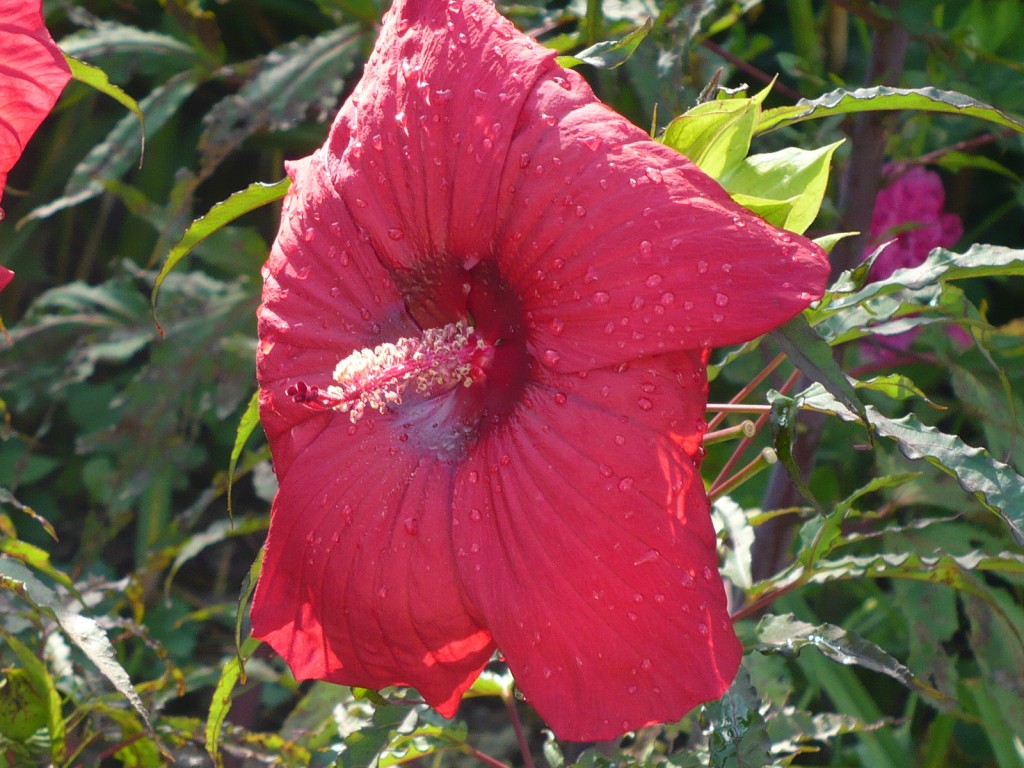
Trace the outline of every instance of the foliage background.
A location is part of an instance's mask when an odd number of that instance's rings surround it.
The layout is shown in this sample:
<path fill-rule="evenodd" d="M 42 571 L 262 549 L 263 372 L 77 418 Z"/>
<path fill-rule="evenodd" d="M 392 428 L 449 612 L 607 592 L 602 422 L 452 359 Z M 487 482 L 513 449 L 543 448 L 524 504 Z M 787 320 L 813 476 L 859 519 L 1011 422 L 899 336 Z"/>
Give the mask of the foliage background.
<path fill-rule="evenodd" d="M 752 651 L 731 694 L 678 724 L 634 734 L 620 744 L 559 745 L 549 738 L 497 664 L 451 724 L 391 691 L 387 697 L 320 684 L 296 685 L 278 659 L 246 642 L 244 675 L 236 656 L 236 613 L 267 526 L 274 483 L 261 433 L 239 426 L 255 387 L 253 366 L 260 269 L 278 224 L 271 204 L 210 232 L 163 280 L 156 326 L 149 297 L 168 254 L 194 221 L 237 190 L 282 178 L 282 161 L 316 149 L 373 44 L 381 9 L 375 0 L 46 1 L 47 24 L 66 53 L 101 68 L 145 113 L 145 155 L 137 117 L 95 89 L 74 80 L 10 177 L 0 229 L 0 261 L 18 273 L 0 300 L 7 331 L 0 345 L 0 589 L 0 757 L 12 765 L 187 765 L 459 764 L 466 762 L 713 765 L 1024 766 L 1024 558 L 1006 526 L 931 462 L 909 462 L 892 441 L 869 442 L 863 428 L 832 418 L 800 416 L 798 430 L 776 429 L 776 450 L 806 476 L 824 519 L 794 489 L 780 465 L 752 476 L 717 501 L 725 568 L 750 608 L 737 626 Z M 624 36 L 652 18 L 651 31 L 621 68 L 580 67 L 601 97 L 640 125 L 662 127 L 692 106 L 710 80 L 758 91 L 779 74 L 766 108 L 869 84 L 957 90 L 1012 115 L 1024 115 L 1024 8 L 1015 0 L 869 2 L 865 0 L 523 2 L 498 4 L 519 26 L 566 54 Z M 1024 142 L 1011 129 L 958 115 L 884 112 L 807 121 L 755 139 L 754 152 L 820 147 L 844 137 L 812 236 L 868 228 L 875 195 L 892 163 L 938 169 L 966 230 L 957 252 L 978 241 L 1017 249 L 995 269 L 993 251 L 975 252 L 975 278 L 912 297 L 897 280 L 886 289 L 921 332 L 905 353 L 878 357 L 866 341 L 837 346 L 836 358 L 858 378 L 900 373 L 861 395 L 891 418 L 910 413 L 1020 471 L 1024 470 L 1024 402 L 1012 386 L 1024 373 L 1021 266 L 1024 243 Z M 775 356 L 767 343 L 742 355 L 720 355 L 711 399 L 726 402 Z M 836 274 L 861 262 L 867 243 L 854 237 L 835 246 Z M 705 475 L 710 483 L 738 446 L 735 441 L 709 446 Z M 747 398 L 760 403 L 794 371 L 787 361 Z M 974 341 L 965 349 L 948 332 L 949 322 L 973 317 Z M 1002 511 L 1020 525 L 1023 487 Z M 773 442 L 766 426 L 740 464 Z M 228 468 L 236 461 L 231 523 L 227 510 Z M 800 431 L 795 454 L 788 456 L 788 432 Z M 758 625 L 765 608 L 784 619 Z M 794 378 L 790 395 L 811 383 Z"/>

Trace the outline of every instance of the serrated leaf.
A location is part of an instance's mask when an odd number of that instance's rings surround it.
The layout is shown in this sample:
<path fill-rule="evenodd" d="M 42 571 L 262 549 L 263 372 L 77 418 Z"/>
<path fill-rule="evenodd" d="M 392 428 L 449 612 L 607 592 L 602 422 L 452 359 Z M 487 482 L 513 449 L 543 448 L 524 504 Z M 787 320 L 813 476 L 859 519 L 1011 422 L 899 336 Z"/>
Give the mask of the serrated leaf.
<path fill-rule="evenodd" d="M 259 182 L 251 184 L 245 189 L 235 193 L 225 200 L 214 205 L 207 214 L 193 221 L 180 240 L 170 251 L 155 281 L 151 296 L 151 302 L 155 321 L 157 301 L 160 289 L 168 275 L 185 256 L 197 245 L 218 230 L 243 215 L 284 197 L 290 186 L 290 181 L 287 177 L 271 185 Z"/>
<path fill-rule="evenodd" d="M 851 91 L 839 89 L 813 100 L 802 99 L 794 105 L 766 110 L 762 113 L 754 131 L 758 135 L 811 119 L 819 119 L 835 115 L 872 111 L 912 110 L 956 114 L 974 117 L 1024 133 L 1024 123 L 987 104 L 958 92 L 942 90 L 930 87 L 915 89 L 892 88 L 885 85 Z"/>
<path fill-rule="evenodd" d="M 26 568 L 18 562 L 0 558 L 0 574 L 23 584 L 22 594 L 38 607 L 46 609 L 53 614 L 64 632 L 70 639 L 129 702 L 141 717 L 148 731 L 155 738 L 147 712 L 127 673 L 117 660 L 116 655 L 108 637 L 95 620 L 66 607 L 55 592 L 40 581 Z"/>
<path fill-rule="evenodd" d="M 198 144 L 202 157 L 201 179 L 209 174 L 226 154 L 255 132 L 265 129 L 286 130 L 305 120 L 310 109 L 315 109 L 317 119 L 324 120 L 334 107 L 344 84 L 344 79 L 354 68 L 365 32 L 357 25 L 347 25 L 329 31 L 312 39 L 293 41 L 274 50 L 258 62 L 256 74 L 235 94 L 220 101 L 204 117 L 204 131 Z"/>
<path fill-rule="evenodd" d="M 930 698 L 948 702 L 949 697 L 918 678 L 905 666 L 877 645 L 841 627 L 826 623 L 815 625 L 798 620 L 791 614 L 766 616 L 758 625 L 756 632 L 758 643 L 754 649 L 763 652 L 783 653 L 787 655 L 796 654 L 806 647 L 814 647 L 830 659 L 840 664 L 860 666 L 891 677 L 909 688 Z"/>
<path fill-rule="evenodd" d="M 137 163 L 141 131 L 135 115 L 125 115 L 115 126 L 103 141 L 93 147 L 86 156 L 73 170 L 61 196 L 47 204 L 37 207 L 19 222 L 20 226 L 32 220 L 44 219 L 62 210 L 76 205 L 104 193 L 104 180 L 120 178 Z M 156 88 L 137 105 L 145 116 L 147 129 L 153 134 L 165 125 L 198 85 L 190 73 L 181 73 Z"/>
<path fill-rule="evenodd" d="M 63 52 L 69 56 L 92 62 L 102 62 L 106 71 L 116 71 L 120 68 L 124 69 L 123 75 L 125 79 L 137 73 L 170 75 L 187 69 L 203 61 L 197 51 L 186 43 L 172 36 L 110 21 L 100 21 L 92 28 L 74 33 L 61 39 L 60 46 Z"/>
<path fill-rule="evenodd" d="M 714 500 L 713 513 L 717 521 L 721 521 L 723 530 L 731 544 L 726 551 L 722 572 L 733 584 L 742 589 L 748 589 L 753 583 L 751 570 L 752 566 L 752 548 L 754 541 L 754 533 L 747 512 L 730 498 L 726 496 Z"/>
<path fill-rule="evenodd" d="M 736 201 L 756 212 L 776 226 L 801 234 L 811 225 L 818 214 L 828 181 L 832 156 L 843 140 L 815 150 L 805 150 L 793 147 L 770 153 L 751 155 L 729 169 L 719 180 Z"/>
<path fill-rule="evenodd" d="M 73 78 L 112 98 L 134 114 L 139 122 L 139 135 L 140 157 L 144 157 L 145 143 L 145 120 L 142 110 L 136 101 L 119 87 L 110 82 L 106 72 L 100 68 L 79 60 L 65 53 L 65 59 L 71 70 Z"/>
<path fill-rule="evenodd" d="M 643 25 L 617 40 L 600 42 L 574 55 L 557 56 L 556 60 L 559 65 L 566 68 L 572 68 L 583 64 L 587 64 L 598 69 L 614 69 L 626 63 L 643 40 L 647 37 L 653 26 L 653 21 L 649 17 Z"/>
<path fill-rule="evenodd" d="M 946 434 L 933 427 L 922 424 L 914 414 L 909 414 L 900 419 L 889 419 L 870 405 L 867 409 L 868 420 L 877 434 L 894 440 L 902 453 L 910 460 L 925 460 L 954 477 L 962 488 L 980 501 L 983 506 L 1001 518 L 1007 525 L 1018 544 L 1024 545 L 1024 478 L 1008 465 L 993 459 L 985 449 L 968 446 L 959 437 Z M 800 395 L 803 406 L 826 413 L 832 413 L 847 421 L 860 420 L 817 383 Z"/>
<path fill-rule="evenodd" d="M 874 731 L 892 724 L 887 718 L 876 722 L 866 722 L 860 718 L 848 714 L 827 712 L 815 713 L 799 711 L 790 705 L 780 711 L 769 715 L 767 719 L 767 728 L 772 744 L 772 754 L 777 755 L 797 754 L 808 749 L 802 745 L 812 742 L 827 744 L 837 736 Z"/>
<path fill-rule="evenodd" d="M 702 718 L 706 723 L 710 750 L 710 767 L 715 768 L 759 768 L 770 765 L 774 762 L 770 754 L 770 744 L 764 719 L 759 711 L 760 701 L 751 683 L 749 673 L 741 666 L 733 683 L 723 697 L 704 706 Z"/>

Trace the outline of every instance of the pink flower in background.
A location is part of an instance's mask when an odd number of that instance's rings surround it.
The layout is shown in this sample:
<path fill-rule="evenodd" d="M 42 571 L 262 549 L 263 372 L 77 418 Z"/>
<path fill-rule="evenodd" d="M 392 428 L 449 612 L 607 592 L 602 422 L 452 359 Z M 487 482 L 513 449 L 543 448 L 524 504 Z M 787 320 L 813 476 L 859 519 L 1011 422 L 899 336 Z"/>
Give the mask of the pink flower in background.
<path fill-rule="evenodd" d="M 727 610 L 706 494 L 700 474 L 708 347 L 747 340 L 785 321 L 822 294 L 829 267 L 822 251 L 804 238 L 778 230 L 739 206 L 694 165 L 597 101 L 586 82 L 500 16 L 488 0 L 395 0 L 360 84 L 342 109 L 323 148 L 287 167 L 293 182 L 265 274 L 257 359 L 261 415 L 280 483 L 252 610 L 253 633 L 285 657 L 296 677 L 376 688 L 397 684 L 412 685 L 445 716 L 454 715 L 462 695 L 499 648 L 526 697 L 561 738 L 604 740 L 653 722 L 672 721 L 727 689 L 743 654 Z"/>
<path fill-rule="evenodd" d="M 883 243 L 894 238 L 872 265 L 869 280 L 876 281 L 889 277 L 898 269 L 918 266 L 924 261 L 930 251 L 937 247 L 950 248 L 957 242 L 963 233 L 963 226 L 958 215 L 944 212 L 945 194 L 941 178 L 938 173 L 914 166 L 890 185 L 881 190 L 877 196 L 870 229 L 870 252 Z"/>
<path fill-rule="evenodd" d="M 0 199 L 5 186 L 8 173 L 20 157 L 29 139 L 52 108 L 70 77 L 70 70 L 61 52 L 44 26 L 40 0 L 0 0 Z M 0 291 L 10 282 L 15 273 L 0 265 Z"/>

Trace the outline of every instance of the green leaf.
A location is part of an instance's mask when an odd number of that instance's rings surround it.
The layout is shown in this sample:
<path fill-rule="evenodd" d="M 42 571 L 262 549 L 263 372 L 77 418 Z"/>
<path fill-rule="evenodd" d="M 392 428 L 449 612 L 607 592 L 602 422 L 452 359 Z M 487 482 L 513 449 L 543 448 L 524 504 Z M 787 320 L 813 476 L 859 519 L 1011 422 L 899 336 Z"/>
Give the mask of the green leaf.
<path fill-rule="evenodd" d="M 1018 544 L 1024 545 L 1024 478 L 1008 465 L 993 459 L 985 449 L 968 446 L 957 436 L 945 434 L 933 427 L 922 424 L 914 414 L 909 414 L 900 419 L 889 419 L 872 407 L 867 407 L 868 420 L 876 433 L 895 441 L 900 451 L 910 460 L 925 460 L 954 477 L 962 488 L 980 501 L 983 506 L 1001 518 L 1007 525 Z M 800 396 L 803 406 L 811 409 L 834 414 L 847 421 L 859 420 L 842 404 L 818 385 L 813 385 Z"/>
<path fill-rule="evenodd" d="M 647 37 L 653 26 L 653 21 L 649 17 L 643 25 L 617 40 L 600 42 L 574 55 L 557 56 L 555 61 L 564 68 L 573 68 L 582 64 L 587 64 L 599 69 L 614 69 L 626 63 L 643 40 Z"/>
<path fill-rule="evenodd" d="M 0 736 L 17 741 L 26 741 L 38 730 L 48 724 L 48 698 L 46 690 L 37 687 L 29 673 L 22 669 L 15 668 L 5 672 L 4 679 L 0 681 Z"/>
<path fill-rule="evenodd" d="M 709 740 L 710 752 L 710 767 L 715 768 L 755 768 L 772 765 L 774 761 L 769 753 L 771 745 L 764 720 L 759 711 L 760 700 L 751 684 L 749 673 L 741 666 L 732 685 L 721 699 L 705 705 L 702 714 Z"/>
<path fill-rule="evenodd" d="M 257 390 L 252 396 L 239 422 L 234 443 L 230 457 L 227 484 L 227 504 L 229 516 L 233 518 L 232 491 L 235 471 L 238 460 L 246 443 L 259 422 L 259 391 Z"/>
<path fill-rule="evenodd" d="M 819 119 L 835 115 L 872 111 L 908 110 L 960 114 L 977 118 L 1024 133 L 1024 123 L 989 105 L 958 92 L 941 90 L 930 87 L 915 89 L 907 89 L 879 86 L 851 91 L 839 89 L 813 100 L 800 99 L 795 105 L 765 110 L 754 128 L 754 133 L 758 135 L 811 119 Z"/>
<path fill-rule="evenodd" d="M 139 156 L 134 148 L 141 145 L 141 131 L 139 122 L 134 115 L 125 115 L 115 126 L 103 141 L 93 147 L 86 156 L 73 170 L 61 196 L 47 204 L 36 208 L 19 222 L 20 226 L 32 220 L 40 220 L 104 193 L 104 181 L 118 179 L 134 166 Z M 137 105 L 145 116 L 146 125 L 151 135 L 159 130 L 177 113 L 178 109 L 198 85 L 189 72 L 178 75 L 156 88 Z"/>
<path fill-rule="evenodd" d="M 223 768 L 224 764 L 220 749 L 220 743 L 224 720 L 229 712 L 232 704 L 231 695 L 242 674 L 243 660 L 248 658 L 262 643 L 250 637 L 240 648 L 238 657 L 230 659 L 224 666 L 213 693 L 205 728 L 206 750 L 217 768 Z"/>
<path fill-rule="evenodd" d="M 265 544 L 260 549 L 249 570 L 241 586 L 235 622 L 235 634 L 236 656 L 240 663 L 241 674 L 244 682 L 244 660 L 248 657 L 243 657 L 243 644 L 241 638 L 242 628 L 246 615 L 246 609 L 255 589 L 262 569 L 265 552 Z"/>
<path fill-rule="evenodd" d="M 741 164 L 748 154 L 755 125 L 760 117 L 762 103 L 768 92 L 767 88 L 752 97 L 710 101 L 698 105 L 670 122 L 661 140 L 666 145 L 685 155 L 713 178 L 719 179 L 728 171 Z"/>
<path fill-rule="evenodd" d="M 754 648 L 761 652 L 781 653 L 785 655 L 797 654 L 805 647 L 814 647 L 833 661 L 847 666 L 856 665 L 887 675 L 913 690 L 932 699 L 948 701 L 949 697 L 918 678 L 905 666 L 878 646 L 863 638 L 838 626 L 826 623 L 814 625 L 798 620 L 791 614 L 766 616 L 758 625 L 756 632 L 758 643 Z"/>
<path fill-rule="evenodd" d="M 44 663 L 27 647 L 11 634 L 5 634 L 5 640 L 17 657 L 20 664 L 34 690 L 45 697 L 46 718 L 44 724 L 48 726 L 51 758 L 58 764 L 63 762 L 66 752 L 66 725 L 63 713 L 61 700 L 52 677 Z"/>
<path fill-rule="evenodd" d="M 859 416 L 862 422 L 867 422 L 865 407 L 858 397 L 854 385 L 841 368 L 836 360 L 832 349 L 824 339 L 811 327 L 803 314 L 799 314 L 791 320 L 771 333 L 770 337 L 787 356 L 807 377 L 820 384 L 848 408 Z"/>
<path fill-rule="evenodd" d="M 164 588 L 165 597 L 169 598 L 169 591 L 174 578 L 182 566 L 207 548 L 230 538 L 266 530 L 269 525 L 265 515 L 242 520 L 238 525 L 232 520 L 218 520 L 211 524 L 206 530 L 191 536 L 186 540 L 177 553 L 165 579 Z"/>
<path fill-rule="evenodd" d="M 727 547 L 722 572 L 733 584 L 742 589 L 750 588 L 753 582 L 751 570 L 752 564 L 752 548 L 754 541 L 754 532 L 747 513 L 743 508 L 726 495 L 715 500 L 713 506 L 713 514 L 716 519 L 716 528 L 720 526 L 722 532 L 726 535 L 731 546 Z"/>
<path fill-rule="evenodd" d="M 772 153 L 751 155 L 725 172 L 719 181 L 737 202 L 757 213 L 776 226 L 801 234 L 812 224 L 820 209 L 828 181 L 831 158 L 843 140 L 815 150 L 788 148 Z"/>
<path fill-rule="evenodd" d="M 27 569 L 19 563 L 6 559 L 0 559 L 0 576 L 16 581 L 22 585 L 20 593 L 33 604 L 52 613 L 68 637 L 130 703 L 141 717 L 148 731 L 155 738 L 147 712 L 127 673 L 118 661 L 113 648 L 106 634 L 94 619 L 67 608 L 56 593 L 40 581 Z"/>
<path fill-rule="evenodd" d="M 203 216 L 193 221 L 180 240 L 170 251 L 156 279 L 151 295 L 151 302 L 155 321 L 157 300 L 160 289 L 168 275 L 176 266 L 193 248 L 219 229 L 243 215 L 284 197 L 290 186 L 291 181 L 287 177 L 273 184 L 254 183 L 245 189 L 233 194 L 227 199 L 216 204 Z"/>
<path fill-rule="evenodd" d="M 145 120 L 142 110 L 136 101 L 119 87 L 110 82 L 106 72 L 98 67 L 88 64 L 69 55 L 65 52 L 65 59 L 70 67 L 72 76 L 77 80 L 112 98 L 134 114 L 139 122 L 140 150 L 140 157 L 144 157 L 145 143 Z"/>
<path fill-rule="evenodd" d="M 92 28 L 78 31 L 61 39 L 60 48 L 67 56 L 92 62 L 99 62 L 110 76 L 122 82 L 140 73 L 165 78 L 201 63 L 205 60 L 192 46 L 172 36 L 110 21 L 98 21 Z"/>
<path fill-rule="evenodd" d="M 205 129 L 198 143 L 202 157 L 200 178 L 205 178 L 225 156 L 249 136 L 260 130 L 287 130 L 307 119 L 311 108 L 318 119 L 323 120 L 333 112 L 347 75 L 353 70 L 366 32 L 356 25 L 346 25 L 331 30 L 312 39 L 290 42 L 269 53 L 256 63 L 256 72 L 237 93 L 218 102 L 204 117 Z"/>

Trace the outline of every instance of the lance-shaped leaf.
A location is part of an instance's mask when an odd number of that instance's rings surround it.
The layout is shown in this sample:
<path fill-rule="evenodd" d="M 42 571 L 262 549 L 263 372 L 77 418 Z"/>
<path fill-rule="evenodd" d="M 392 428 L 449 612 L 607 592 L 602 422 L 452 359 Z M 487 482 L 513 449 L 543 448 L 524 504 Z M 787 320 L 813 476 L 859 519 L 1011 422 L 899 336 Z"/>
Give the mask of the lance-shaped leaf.
<path fill-rule="evenodd" d="M 930 87 L 915 89 L 907 89 L 879 86 L 851 91 L 839 89 L 813 100 L 801 99 L 795 105 L 765 110 L 755 128 L 755 134 L 761 134 L 810 119 L 821 119 L 829 116 L 871 111 L 913 110 L 957 114 L 973 117 L 1024 133 L 1024 123 L 987 104 L 958 92 L 942 90 Z"/>
<path fill-rule="evenodd" d="M 872 407 L 867 407 L 868 420 L 877 434 L 894 440 L 902 454 L 913 461 L 923 459 L 955 478 L 961 487 L 980 501 L 983 506 L 1004 520 L 1016 541 L 1024 546 L 1024 478 L 1008 465 L 994 459 L 985 449 L 968 446 L 958 436 L 946 434 L 935 428 L 921 423 L 914 414 L 909 414 L 900 419 L 889 419 Z M 859 420 L 852 412 L 816 383 L 800 395 L 804 407 L 836 415 L 847 421 Z"/>
<path fill-rule="evenodd" d="M 153 733 L 148 714 L 126 671 L 117 660 L 114 650 L 106 634 L 95 620 L 67 607 L 56 593 L 37 578 L 20 563 L 0 557 L 0 579 L 20 585 L 18 592 L 33 605 L 52 614 L 68 637 L 130 703 L 140 715 L 148 731 L 156 738 Z"/>
<path fill-rule="evenodd" d="M 145 120 L 143 112 L 137 102 L 123 90 L 111 82 L 106 72 L 100 68 L 79 60 L 65 53 L 65 58 L 70 68 L 73 78 L 112 98 L 134 114 L 139 122 L 140 134 L 140 155 L 144 156 L 145 138 Z"/>
<path fill-rule="evenodd" d="M 918 678 L 905 666 L 878 646 L 860 636 L 828 623 L 816 625 L 798 620 L 791 614 L 766 616 L 759 624 L 756 630 L 758 642 L 754 649 L 763 652 L 783 653 L 787 655 L 799 653 L 805 647 L 814 647 L 830 659 L 840 664 L 860 666 L 888 676 L 931 699 L 948 700 L 947 696 Z"/>
<path fill-rule="evenodd" d="M 584 64 L 588 64 L 599 69 L 612 69 L 623 65 L 633 54 L 639 45 L 652 29 L 653 23 L 651 19 L 647 19 L 643 25 L 617 40 L 600 42 L 574 55 L 559 56 L 556 60 L 562 67 L 571 68 Z"/>

